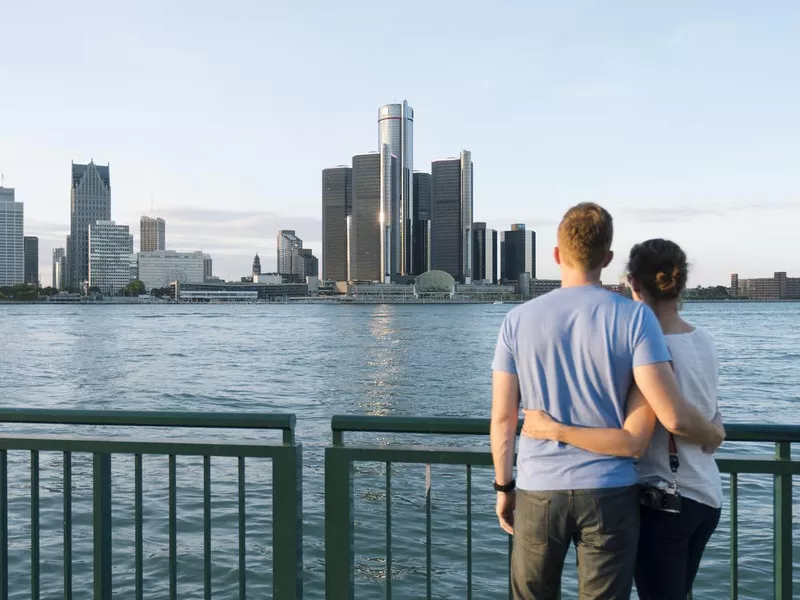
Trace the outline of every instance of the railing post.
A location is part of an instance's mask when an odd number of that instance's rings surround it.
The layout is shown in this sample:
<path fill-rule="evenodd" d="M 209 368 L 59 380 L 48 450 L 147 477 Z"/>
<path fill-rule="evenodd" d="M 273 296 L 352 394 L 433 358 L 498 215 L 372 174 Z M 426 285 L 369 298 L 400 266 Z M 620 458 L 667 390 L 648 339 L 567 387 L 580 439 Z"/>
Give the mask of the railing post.
<path fill-rule="evenodd" d="M 303 554 L 302 549 L 303 542 L 302 533 L 303 508 L 302 501 L 302 444 L 281 447 L 273 461 L 273 566 L 273 599 L 278 600 L 300 600 L 302 595 Z"/>
<path fill-rule="evenodd" d="M 792 475 L 774 475 L 774 592 L 775 600 L 791 600 L 793 583 L 792 540 Z M 775 458 L 779 460 L 791 460 L 791 445 L 787 442 L 777 442 Z"/>
<path fill-rule="evenodd" d="M 110 600 L 112 595 L 111 577 L 112 573 L 111 502 L 111 455 L 107 453 L 94 453 L 93 458 L 93 524 L 94 546 L 94 600 Z"/>
<path fill-rule="evenodd" d="M 346 454 L 346 449 L 339 447 L 328 447 L 325 451 L 325 576 L 326 598 L 334 598 L 338 600 L 354 600 L 354 528 L 353 471 L 352 464 Z"/>

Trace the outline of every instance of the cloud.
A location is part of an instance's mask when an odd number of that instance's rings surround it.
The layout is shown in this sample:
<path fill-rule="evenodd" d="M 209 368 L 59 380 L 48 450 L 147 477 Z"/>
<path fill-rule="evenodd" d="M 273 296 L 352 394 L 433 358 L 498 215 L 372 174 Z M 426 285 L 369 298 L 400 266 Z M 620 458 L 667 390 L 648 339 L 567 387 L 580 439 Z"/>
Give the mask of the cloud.
<path fill-rule="evenodd" d="M 649 207 L 625 207 L 614 211 L 615 215 L 620 214 L 623 219 L 639 223 L 652 223 L 683 222 L 706 217 L 721 216 L 735 212 L 800 210 L 800 202 L 766 201 L 756 202 L 735 203 L 722 205 L 696 206 L 677 205 L 673 206 Z"/>

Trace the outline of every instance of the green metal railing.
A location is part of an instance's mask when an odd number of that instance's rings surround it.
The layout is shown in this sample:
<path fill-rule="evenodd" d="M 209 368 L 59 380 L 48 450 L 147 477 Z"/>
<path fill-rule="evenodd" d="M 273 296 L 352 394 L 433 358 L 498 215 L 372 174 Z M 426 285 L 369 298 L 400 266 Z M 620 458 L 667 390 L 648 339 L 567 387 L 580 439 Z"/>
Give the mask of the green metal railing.
<path fill-rule="evenodd" d="M 134 595 L 137 600 L 144 598 L 143 561 L 143 455 L 164 455 L 168 457 L 168 545 L 169 599 L 177 599 L 177 456 L 203 457 L 203 583 L 205 598 L 211 598 L 211 552 L 212 546 L 211 457 L 235 457 L 238 462 L 238 485 L 239 599 L 246 598 L 247 572 L 245 494 L 245 458 L 271 459 L 273 500 L 273 597 L 277 600 L 302 598 L 302 502 L 301 445 L 294 441 L 295 416 L 291 414 L 155 412 L 81 410 L 7 409 L 0 409 L 0 423 L 9 423 L 146 427 L 282 430 L 282 443 L 269 443 L 258 440 L 238 441 L 219 439 L 203 443 L 188 439 L 135 438 L 123 435 L 96 437 L 45 435 L 0 434 L 0 600 L 7 600 L 9 594 L 8 531 L 8 451 L 30 451 L 30 525 L 31 599 L 38 600 L 40 596 L 40 551 L 39 494 L 39 452 L 57 452 L 63 455 L 63 598 L 88 598 L 86 589 L 73 596 L 72 455 L 79 453 L 91 454 L 93 459 L 92 507 L 93 519 L 93 571 L 95 600 L 106 600 L 112 598 L 112 455 L 134 455 Z"/>
<path fill-rule="evenodd" d="M 355 587 L 354 552 L 354 464 L 364 462 L 385 463 L 386 557 L 385 598 L 392 598 L 392 465 L 396 463 L 440 464 L 465 466 L 467 538 L 466 560 L 467 598 L 473 598 L 473 556 L 472 467 L 490 467 L 492 463 L 487 443 L 483 448 L 439 447 L 346 445 L 344 439 L 345 432 L 441 435 L 489 435 L 488 419 L 412 417 L 395 418 L 389 417 L 334 416 L 332 420 L 333 443 L 325 452 L 325 548 L 326 594 L 328 598 L 353 599 Z M 742 473 L 772 475 L 774 479 L 774 599 L 779 600 L 792 600 L 792 475 L 800 475 L 800 461 L 791 460 L 791 443 L 800 443 L 800 426 L 739 424 L 727 425 L 727 441 L 732 442 L 766 442 L 775 444 L 775 456 L 727 456 L 718 458 L 719 470 L 730 475 L 730 527 L 731 561 L 730 566 L 731 600 L 738 599 L 738 475 Z M 431 599 L 431 496 L 429 486 L 426 492 L 426 597 Z"/>

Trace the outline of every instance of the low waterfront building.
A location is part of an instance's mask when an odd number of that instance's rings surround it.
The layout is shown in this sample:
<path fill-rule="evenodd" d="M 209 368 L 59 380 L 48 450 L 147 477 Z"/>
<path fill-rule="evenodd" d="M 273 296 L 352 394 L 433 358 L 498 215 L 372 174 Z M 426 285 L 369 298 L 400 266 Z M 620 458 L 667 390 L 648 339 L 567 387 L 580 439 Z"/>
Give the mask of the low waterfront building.
<path fill-rule="evenodd" d="M 730 295 L 735 298 L 744 298 L 754 300 L 800 300 L 800 278 L 788 278 L 786 272 L 775 272 L 772 278 L 740 279 L 738 274 L 732 274 Z"/>
<path fill-rule="evenodd" d="M 530 296 L 535 297 L 543 295 L 561 287 L 561 280 L 541 279 L 532 279 L 530 285 Z"/>
<path fill-rule="evenodd" d="M 185 302 L 204 302 L 208 303 L 215 302 L 254 302 L 258 300 L 258 292 L 254 290 L 180 290 L 180 299 Z"/>
<path fill-rule="evenodd" d="M 355 283 L 348 286 L 348 293 L 357 301 L 411 301 L 415 299 L 415 292 L 414 285 L 407 284 L 385 283 Z"/>
<path fill-rule="evenodd" d="M 89 257 L 89 277 L 88 284 L 89 288 L 98 288 L 103 295 L 113 295 L 117 293 L 130 282 L 130 265 L 133 252 L 133 237 L 129 232 L 128 225 L 118 225 L 113 221 L 102 220 L 91 224 L 88 229 Z"/>
<path fill-rule="evenodd" d="M 183 300 L 185 292 L 189 292 L 191 297 L 194 292 L 256 292 L 256 300 L 279 301 L 286 301 L 292 298 L 308 296 L 308 285 L 304 283 L 300 284 L 292 283 L 268 283 L 259 281 L 255 282 L 192 283 L 182 284 L 178 282 L 173 283 L 173 287 L 177 289 L 174 295 L 176 299 Z"/>
<path fill-rule="evenodd" d="M 189 283 L 203 283 L 206 278 L 206 270 L 205 265 L 206 255 L 199 251 L 191 252 L 177 252 L 173 250 L 160 250 L 149 252 L 140 252 L 138 260 L 138 277 L 144 284 L 147 289 L 152 289 L 168 287 L 171 283 L 176 281 L 182 284 Z"/>

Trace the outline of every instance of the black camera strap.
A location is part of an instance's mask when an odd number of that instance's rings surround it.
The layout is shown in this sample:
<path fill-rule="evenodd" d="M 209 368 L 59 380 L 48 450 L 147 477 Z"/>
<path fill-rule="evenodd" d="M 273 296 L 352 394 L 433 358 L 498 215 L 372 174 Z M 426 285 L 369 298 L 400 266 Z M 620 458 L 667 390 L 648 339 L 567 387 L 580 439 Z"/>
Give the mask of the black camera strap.
<path fill-rule="evenodd" d="M 673 434 L 670 431 L 668 440 L 669 466 L 673 476 L 673 486 L 677 491 L 677 485 L 678 471 L 680 464 L 676 442 Z"/>

